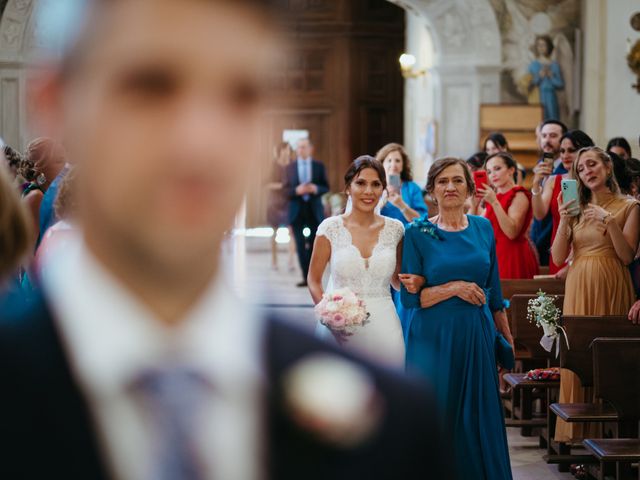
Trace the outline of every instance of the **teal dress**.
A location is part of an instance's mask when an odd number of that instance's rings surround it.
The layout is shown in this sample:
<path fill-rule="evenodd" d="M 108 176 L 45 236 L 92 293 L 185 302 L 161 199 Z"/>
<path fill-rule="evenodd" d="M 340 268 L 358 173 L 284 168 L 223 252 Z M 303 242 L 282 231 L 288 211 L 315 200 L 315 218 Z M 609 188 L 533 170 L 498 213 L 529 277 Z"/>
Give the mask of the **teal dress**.
<path fill-rule="evenodd" d="M 454 297 L 427 308 L 420 308 L 419 294 L 412 295 L 402 288 L 402 302 L 407 307 L 416 309 L 409 322 L 407 340 L 407 369 L 424 377 L 432 384 L 436 393 L 444 430 L 451 435 L 457 479 L 492 480 L 512 479 L 503 413 L 499 390 L 495 353 L 496 329 L 491 312 L 503 309 L 503 302 L 496 258 L 494 233 L 490 222 L 485 218 L 467 215 L 469 226 L 464 231 L 450 232 L 439 229 L 424 216 L 408 226 L 405 233 L 402 268 L 403 272 L 421 275 L 426 278 L 426 288 L 460 280 L 475 283 L 486 291 L 487 305 L 478 307 Z"/>
<path fill-rule="evenodd" d="M 412 181 L 404 181 L 401 186 L 400 192 L 403 200 L 408 207 L 416 211 L 421 216 L 427 216 L 428 210 L 420 186 L 416 183 Z M 391 288 L 392 297 L 403 331 L 406 344 L 408 330 L 407 326 L 410 318 L 413 314 L 412 309 L 405 308 L 402 304 L 399 292 Z M 400 209 L 388 202 L 382 208 L 380 213 L 385 216 L 396 219 L 402 222 L 405 226 L 409 223 Z"/>

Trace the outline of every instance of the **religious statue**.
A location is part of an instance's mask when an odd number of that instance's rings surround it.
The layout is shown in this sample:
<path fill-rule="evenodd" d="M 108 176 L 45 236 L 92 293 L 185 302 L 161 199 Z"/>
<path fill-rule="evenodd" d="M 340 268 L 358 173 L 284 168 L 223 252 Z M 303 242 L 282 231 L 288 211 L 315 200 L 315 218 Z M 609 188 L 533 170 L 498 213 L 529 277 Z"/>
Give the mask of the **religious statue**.
<path fill-rule="evenodd" d="M 548 35 L 543 35 L 536 38 L 535 43 L 536 59 L 529 64 L 528 71 L 531 76 L 529 87 L 530 95 L 533 90 L 537 90 L 539 102 L 543 108 L 543 114 L 544 120 L 551 119 L 560 119 L 560 110 L 556 90 L 563 89 L 565 84 L 559 64 L 551 57 L 554 47 L 553 42 Z"/>

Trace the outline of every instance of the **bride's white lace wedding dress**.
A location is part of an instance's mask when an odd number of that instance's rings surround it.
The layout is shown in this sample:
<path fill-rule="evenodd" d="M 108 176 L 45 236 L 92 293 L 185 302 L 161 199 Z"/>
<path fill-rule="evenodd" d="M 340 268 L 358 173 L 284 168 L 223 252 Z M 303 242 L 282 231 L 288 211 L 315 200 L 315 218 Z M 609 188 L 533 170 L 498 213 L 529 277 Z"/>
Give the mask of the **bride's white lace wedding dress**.
<path fill-rule="evenodd" d="M 375 361 L 399 368 L 404 368 L 405 348 L 401 324 L 390 294 L 391 278 L 396 268 L 397 254 L 397 247 L 404 234 L 404 226 L 397 220 L 383 216 L 385 224 L 379 234 L 378 241 L 369 258 L 363 258 L 358 248 L 353 244 L 351 234 L 344 224 L 343 216 L 335 216 L 324 220 L 318 228 L 316 235 L 326 237 L 331 243 L 330 278 L 327 291 L 346 287 L 355 292 L 365 302 L 367 310 L 370 314 L 369 322 L 348 338 L 344 346 L 353 349 Z M 333 338 L 329 330 L 319 323 L 316 331 L 318 336 L 327 339 Z"/>

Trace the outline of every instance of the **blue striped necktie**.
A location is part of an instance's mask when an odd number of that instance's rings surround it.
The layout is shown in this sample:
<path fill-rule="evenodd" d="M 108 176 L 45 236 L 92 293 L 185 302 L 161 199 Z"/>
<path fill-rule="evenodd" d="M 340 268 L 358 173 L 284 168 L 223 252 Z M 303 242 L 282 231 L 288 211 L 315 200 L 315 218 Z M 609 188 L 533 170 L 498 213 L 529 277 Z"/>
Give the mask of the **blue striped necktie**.
<path fill-rule="evenodd" d="M 148 480 L 204 480 L 206 476 L 202 465 L 197 456 L 194 441 L 194 430 L 197 413 L 203 405 L 209 385 L 204 378 L 191 370 L 180 368 L 146 370 L 134 383 L 134 389 L 141 394 L 141 398 L 150 416 L 154 430 L 154 444 L 152 469 Z"/>

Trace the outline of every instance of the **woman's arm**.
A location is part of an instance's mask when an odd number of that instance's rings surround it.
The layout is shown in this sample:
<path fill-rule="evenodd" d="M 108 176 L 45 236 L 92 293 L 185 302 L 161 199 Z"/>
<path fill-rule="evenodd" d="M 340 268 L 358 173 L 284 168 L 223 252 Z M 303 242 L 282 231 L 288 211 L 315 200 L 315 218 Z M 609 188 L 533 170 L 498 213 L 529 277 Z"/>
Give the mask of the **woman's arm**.
<path fill-rule="evenodd" d="M 568 257 L 571 250 L 572 231 L 571 226 L 569 221 L 562 217 L 561 217 L 556 234 L 556 235 L 551 248 L 551 254 L 553 261 L 556 265 L 560 265 L 564 264 Z"/>
<path fill-rule="evenodd" d="M 482 198 L 476 195 L 468 198 L 465 203 L 469 203 L 469 208 L 467 212 L 468 213 L 473 215 L 484 216 L 485 210 L 482 204 Z"/>
<path fill-rule="evenodd" d="M 399 275 L 401 270 L 402 264 L 403 240 L 400 240 L 397 246 L 396 257 L 396 266 L 395 270 L 391 279 L 391 284 L 394 290 L 399 291 L 401 287 L 401 284 L 399 279 Z"/>
<path fill-rule="evenodd" d="M 572 222 L 571 218 L 568 214 L 568 209 L 575 203 L 573 200 L 559 206 L 560 220 L 554 241 L 551 248 L 551 254 L 553 261 L 556 265 L 562 265 L 567 259 L 571 250 L 572 230 Z M 561 192 L 555 201 L 561 202 L 562 194 Z"/>
<path fill-rule="evenodd" d="M 533 185 L 531 190 L 532 194 L 532 206 L 534 218 L 538 220 L 543 220 L 548 215 L 552 199 L 552 196 L 555 183 L 557 181 L 555 176 L 549 177 L 548 181 L 544 183 L 544 187 L 541 186 L 544 176 L 536 174 L 533 180 Z M 542 163 L 544 172 L 548 171 L 548 166 Z"/>
<path fill-rule="evenodd" d="M 40 208 L 42 200 L 44 195 L 41 190 L 34 189 L 26 195 L 23 199 L 28 209 L 31 213 L 32 218 L 34 223 L 34 232 L 35 234 L 34 239 L 38 237 L 39 227 Z"/>
<path fill-rule="evenodd" d="M 510 331 L 510 329 L 507 316 L 504 310 L 500 310 L 493 312 L 493 317 L 496 328 L 505 338 L 513 347 L 514 344 L 514 340 Z"/>
<path fill-rule="evenodd" d="M 307 280 L 309 290 L 314 303 L 315 304 L 319 303 L 323 295 L 322 278 L 331 254 L 331 245 L 329 240 L 324 236 L 316 236 L 313 249 Z"/>
<path fill-rule="evenodd" d="M 453 281 L 441 285 L 425 288 L 420 293 L 420 307 L 424 308 L 428 308 L 456 296 L 469 303 L 479 306 L 485 304 L 486 300 L 484 292 L 477 284 L 471 282 L 459 281 Z"/>
<path fill-rule="evenodd" d="M 500 228 L 509 239 L 513 240 L 519 235 L 522 229 L 527 212 L 529 208 L 529 202 L 525 192 L 518 192 L 515 196 L 507 212 L 503 208 L 493 193 L 491 197 L 491 204 L 494 210 Z"/>
<path fill-rule="evenodd" d="M 606 229 L 605 234 L 609 235 L 611 239 L 618 258 L 626 265 L 630 264 L 634 259 L 638 246 L 640 231 L 640 210 L 637 205 L 633 206 L 628 216 L 622 229 L 614 219 L 612 214 L 604 209 L 594 204 L 589 204 L 589 208 L 585 209 L 585 218 L 590 219 L 597 224 L 602 224 Z"/>
<path fill-rule="evenodd" d="M 401 273 L 424 276 L 423 265 L 423 257 L 421 251 L 415 243 L 416 230 L 410 226 L 405 231 L 403 243 L 403 248 L 401 257 Z M 420 308 L 420 292 L 412 293 L 407 290 L 406 286 L 402 285 L 400 290 L 401 292 L 401 303 L 406 308 Z"/>
<path fill-rule="evenodd" d="M 416 210 L 411 207 L 411 197 L 409 200 L 409 205 L 404 199 L 401 192 L 394 189 L 389 191 L 388 201 L 393 205 L 400 210 L 405 219 L 410 222 L 417 218 L 421 217 L 421 214 Z M 426 212 L 426 206 L 425 208 L 425 214 Z"/>

